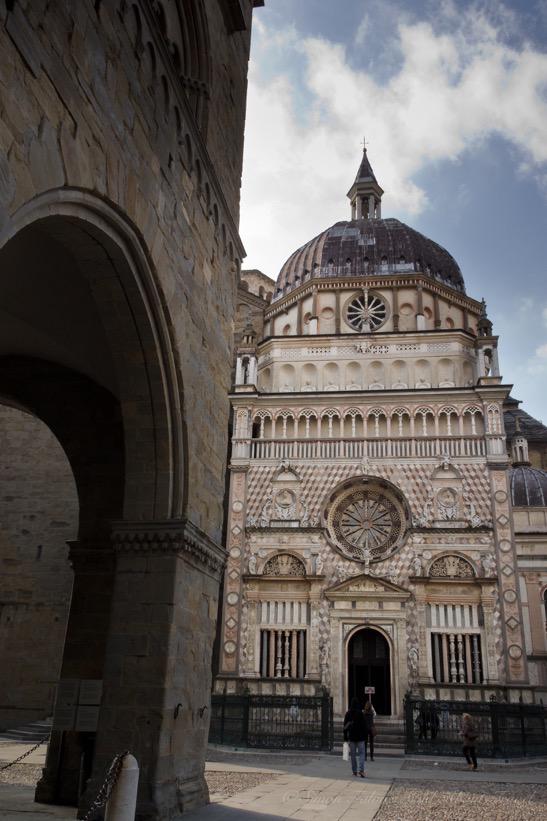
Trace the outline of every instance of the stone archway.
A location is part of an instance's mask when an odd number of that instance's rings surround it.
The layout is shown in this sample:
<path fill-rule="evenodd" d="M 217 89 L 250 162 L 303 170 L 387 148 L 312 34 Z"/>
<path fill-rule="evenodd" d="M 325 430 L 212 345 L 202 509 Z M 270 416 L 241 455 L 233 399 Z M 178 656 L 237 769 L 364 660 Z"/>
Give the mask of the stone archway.
<path fill-rule="evenodd" d="M 391 655 L 389 643 L 385 637 L 378 631 L 369 627 L 363 627 L 352 634 L 347 644 L 347 664 L 348 704 L 353 697 L 357 697 L 363 704 L 367 697 L 365 693 L 365 687 L 371 686 L 375 688 L 375 692 L 371 699 L 378 715 L 391 715 Z"/>
<path fill-rule="evenodd" d="M 129 747 L 140 762 L 139 804 L 142 816 L 156 816 L 158 809 L 202 803 L 205 792 L 201 762 L 206 741 L 206 722 L 199 710 L 210 684 L 210 657 L 214 618 L 197 627 L 189 624 L 192 597 L 216 602 L 222 556 L 218 547 L 184 518 L 187 488 L 181 378 L 159 279 L 134 228 L 104 201 L 84 192 L 65 189 L 41 195 L 18 211 L 0 236 L 0 397 L 19 404 L 47 424 L 65 450 L 75 476 L 80 506 L 79 538 L 69 546 L 74 582 L 60 682 L 77 681 L 73 717 L 64 725 L 54 725 L 44 774 L 36 793 L 40 802 L 78 803 L 83 809 L 94 796 L 112 755 Z M 78 721 L 81 687 L 81 682 L 95 682 L 102 697 L 97 717 L 86 727 Z M 189 693 L 173 667 L 175 660 L 191 677 L 196 692 Z M 82 760 L 88 788 L 79 796 Z M 177 723 L 168 704 L 183 703 Z M 193 650 L 183 640 L 193 630 Z M 162 740 L 170 735 L 169 752 Z"/>

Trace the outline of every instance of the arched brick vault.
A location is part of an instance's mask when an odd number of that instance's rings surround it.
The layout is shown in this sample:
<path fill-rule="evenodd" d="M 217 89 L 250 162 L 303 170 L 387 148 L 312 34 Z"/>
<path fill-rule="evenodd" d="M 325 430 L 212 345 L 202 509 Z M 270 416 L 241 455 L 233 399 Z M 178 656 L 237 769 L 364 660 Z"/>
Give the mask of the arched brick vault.
<path fill-rule="evenodd" d="M 43 193 L 18 210 L 0 234 L 0 257 L 5 276 L 12 274 L 22 287 L 31 286 L 38 272 L 29 271 L 22 262 L 34 244 L 62 252 L 73 265 L 74 282 L 64 273 L 67 290 L 73 289 L 78 305 L 70 306 L 71 293 L 66 294 L 68 304 L 57 303 L 59 325 L 53 337 L 46 318 L 41 316 L 42 333 L 25 339 L 25 328 L 36 314 L 32 293 L 19 293 L 19 324 L 11 322 L 14 338 L 5 329 L 0 338 L 0 353 L 18 353 L 51 361 L 87 376 L 112 393 L 119 402 L 124 441 L 124 498 L 120 516 L 127 520 L 162 520 L 184 516 L 186 499 L 185 434 L 182 404 L 182 382 L 171 336 L 171 324 L 155 274 L 144 244 L 136 231 L 114 206 L 88 192 L 64 188 Z M 82 344 L 78 345 L 78 321 L 93 325 L 96 344 L 103 353 L 101 358 L 94 349 L 86 352 L 83 337 L 89 338 L 89 326 L 83 329 Z M 40 336 L 47 339 L 45 346 L 40 344 Z M 81 304 L 86 296 L 90 305 Z"/>

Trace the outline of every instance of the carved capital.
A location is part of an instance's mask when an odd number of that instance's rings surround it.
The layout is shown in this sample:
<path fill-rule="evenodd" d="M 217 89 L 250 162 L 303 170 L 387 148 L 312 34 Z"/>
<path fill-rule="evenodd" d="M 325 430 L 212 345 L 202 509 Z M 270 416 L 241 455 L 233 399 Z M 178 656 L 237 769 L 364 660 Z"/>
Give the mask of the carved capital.
<path fill-rule="evenodd" d="M 112 540 L 116 553 L 159 554 L 173 554 L 193 561 L 211 573 L 219 576 L 224 566 L 227 555 L 225 550 L 188 519 L 146 522 L 117 522 L 112 525 Z"/>

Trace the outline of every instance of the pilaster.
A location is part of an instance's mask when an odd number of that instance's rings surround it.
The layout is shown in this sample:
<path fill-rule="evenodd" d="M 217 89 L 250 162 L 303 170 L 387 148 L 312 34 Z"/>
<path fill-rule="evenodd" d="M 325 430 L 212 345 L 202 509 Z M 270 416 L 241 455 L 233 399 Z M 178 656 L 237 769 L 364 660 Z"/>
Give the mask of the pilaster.
<path fill-rule="evenodd" d="M 492 509 L 498 571 L 498 583 L 503 624 L 504 647 L 506 663 L 506 680 L 508 684 L 528 684 L 528 677 L 522 616 L 518 589 L 518 568 L 510 502 L 508 476 L 506 467 L 490 464 L 490 474 Z"/>

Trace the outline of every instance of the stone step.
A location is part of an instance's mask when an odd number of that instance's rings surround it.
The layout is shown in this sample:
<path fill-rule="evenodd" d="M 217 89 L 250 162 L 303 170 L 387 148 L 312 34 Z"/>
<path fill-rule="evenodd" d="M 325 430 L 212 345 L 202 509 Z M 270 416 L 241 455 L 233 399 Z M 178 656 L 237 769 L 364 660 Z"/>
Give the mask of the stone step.
<path fill-rule="evenodd" d="M 35 744 L 51 732 L 52 723 L 51 720 L 44 720 L 30 723 L 19 727 L 11 728 L 3 732 L 0 736 L 0 741 L 13 741 L 21 743 Z"/>

